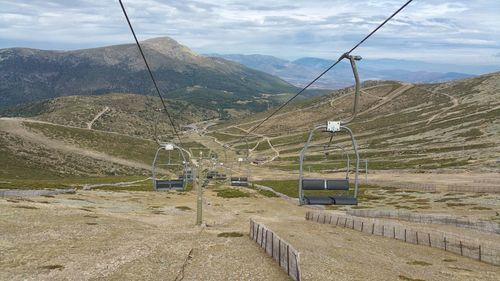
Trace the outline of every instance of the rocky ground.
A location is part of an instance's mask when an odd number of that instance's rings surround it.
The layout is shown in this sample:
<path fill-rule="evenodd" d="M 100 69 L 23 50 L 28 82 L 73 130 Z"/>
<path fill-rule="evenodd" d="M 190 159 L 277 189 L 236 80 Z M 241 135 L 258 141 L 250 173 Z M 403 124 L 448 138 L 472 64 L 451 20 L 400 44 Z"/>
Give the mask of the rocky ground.
<path fill-rule="evenodd" d="M 248 189 L 242 189 L 250 197 L 234 198 L 222 198 L 217 196 L 215 190 L 222 187 L 210 187 L 204 194 L 204 227 L 194 227 L 196 212 L 196 191 L 177 193 L 85 191 L 51 197 L 35 197 L 28 199 L 0 198 L 0 280 L 244 280 L 289 280 L 286 275 L 248 236 L 249 218 L 264 223 L 300 251 L 303 280 L 495 280 L 500 273 L 500 268 L 432 248 L 407 244 L 390 239 L 361 233 L 352 230 L 317 224 L 304 219 L 307 208 L 298 206 L 279 198 L 268 198 Z"/>

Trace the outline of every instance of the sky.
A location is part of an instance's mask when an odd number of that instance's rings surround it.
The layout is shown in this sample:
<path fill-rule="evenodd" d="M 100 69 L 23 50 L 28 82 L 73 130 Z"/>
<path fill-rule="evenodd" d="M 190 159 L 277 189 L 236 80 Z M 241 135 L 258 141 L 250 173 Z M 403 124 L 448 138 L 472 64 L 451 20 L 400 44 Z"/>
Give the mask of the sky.
<path fill-rule="evenodd" d="M 353 46 L 387 17 L 404 4 L 407 0 L 338 0 L 322 1 L 280 0 L 266 1 L 220 0 L 216 1 L 196 0 L 171 1 L 153 0 L 122 0 L 140 40 L 163 36 L 169 36 L 199 53 L 242 54 L 265 54 L 287 59 L 294 59 L 302 57 L 315 57 L 335 59 Z M 367 58 L 376 59 L 383 58 L 417 60 L 429 62 L 492 66 L 500 64 L 500 0 L 414 0 L 411 4 L 358 49 L 355 53 Z M 64 50 L 79 49 L 134 42 L 129 30 L 117 0 L 42 0 L 6 1 L 0 0 L 0 48 L 19 47 Z"/>

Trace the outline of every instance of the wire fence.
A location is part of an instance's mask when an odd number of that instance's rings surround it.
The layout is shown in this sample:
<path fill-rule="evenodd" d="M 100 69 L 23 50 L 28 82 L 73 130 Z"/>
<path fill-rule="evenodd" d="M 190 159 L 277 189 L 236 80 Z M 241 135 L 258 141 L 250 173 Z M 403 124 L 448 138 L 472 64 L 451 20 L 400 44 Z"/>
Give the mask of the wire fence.
<path fill-rule="evenodd" d="M 388 222 L 383 222 L 372 219 L 358 218 L 346 215 L 306 212 L 306 220 L 348 228 L 366 233 L 396 239 L 408 243 L 426 246 L 436 248 L 495 265 L 500 265 L 500 248 L 498 244 L 481 241 L 467 237 L 445 232 L 426 229 L 421 230 L 414 228 L 410 228 L 400 224 Z"/>
<path fill-rule="evenodd" d="M 382 218 L 405 220 L 405 221 L 429 224 L 435 224 L 452 225 L 456 227 L 473 229 L 485 232 L 500 234 L 500 224 L 492 221 L 486 221 L 472 220 L 467 218 L 444 214 L 434 214 L 416 213 L 407 211 L 395 210 L 369 210 L 353 209 L 349 210 L 348 209 L 346 214 L 359 217 Z"/>
<path fill-rule="evenodd" d="M 299 252 L 293 248 L 290 244 L 282 239 L 271 230 L 265 226 L 250 219 L 250 238 L 263 248 L 267 254 L 271 256 L 286 272 L 293 280 L 297 281 L 301 280 L 299 261 L 300 261 Z"/>
<path fill-rule="evenodd" d="M 370 179 L 368 184 L 382 185 L 402 189 L 422 191 L 431 192 L 462 192 L 485 193 L 500 193 L 500 184 L 496 182 L 494 183 L 487 182 L 486 184 L 479 182 L 474 182 L 470 184 L 445 184 L 441 185 L 433 184 L 425 184 L 404 182 L 400 182 Z"/>

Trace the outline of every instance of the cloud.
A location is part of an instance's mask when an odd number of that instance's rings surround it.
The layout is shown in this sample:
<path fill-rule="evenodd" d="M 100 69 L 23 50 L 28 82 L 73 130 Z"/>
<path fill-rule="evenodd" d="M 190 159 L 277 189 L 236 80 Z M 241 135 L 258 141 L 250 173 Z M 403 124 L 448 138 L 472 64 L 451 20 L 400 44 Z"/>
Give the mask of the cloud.
<path fill-rule="evenodd" d="M 346 0 L 290 1 L 286 0 L 264 1 L 222 0 L 218 1 L 198 0 L 170 1 L 150 0 L 123 0 L 140 40 L 161 36 L 169 36 L 201 53 L 261 53 L 287 58 L 314 56 L 334 59 L 350 48 L 400 6 L 405 0 Z M 465 0 L 436 0 L 432 1 L 416 1 L 412 3 L 357 50 L 360 55 L 376 58 L 387 57 L 403 59 L 409 57 L 422 60 L 460 61 L 472 63 L 488 63 L 484 58 L 485 53 L 497 53 L 500 48 L 500 19 L 496 13 L 500 8 L 500 0 L 469 1 Z M 133 41 L 117 1 L 83 0 L 66 1 L 60 0 L 46 0 L 6 1 L 0 0 L 0 48 L 23 46 L 38 48 L 73 49 L 132 42 Z"/>

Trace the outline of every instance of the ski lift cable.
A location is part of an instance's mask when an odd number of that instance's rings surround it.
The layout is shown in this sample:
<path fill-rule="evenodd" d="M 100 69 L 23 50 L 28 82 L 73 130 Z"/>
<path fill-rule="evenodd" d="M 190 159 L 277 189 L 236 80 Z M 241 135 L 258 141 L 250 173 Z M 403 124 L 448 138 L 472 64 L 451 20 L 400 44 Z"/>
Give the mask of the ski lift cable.
<path fill-rule="evenodd" d="M 180 137 L 173 121 L 173 119 L 168 110 L 165 102 L 162 96 L 158 86 L 151 69 L 148 63 L 142 48 L 138 40 L 135 32 L 132 25 L 125 8 L 122 2 L 122 0 L 119 0 L 119 2 L 132 34 L 135 40 L 137 46 L 143 59 L 151 79 L 154 85 L 156 91 L 161 101 L 163 107 L 175 134 L 181 145 L 182 147 L 182 141 Z"/>
<path fill-rule="evenodd" d="M 256 130 L 272 117 L 280 111 L 292 101 L 300 95 L 313 84 L 328 72 L 339 63 L 343 59 L 347 57 L 352 52 L 356 49 L 374 34 L 389 21 L 400 12 L 414 0 L 409 0 L 391 15 L 380 24 L 371 32 L 367 35 L 364 38 L 348 51 L 339 57 L 335 63 L 334 63 L 325 70 L 310 82 L 298 92 L 284 103 L 280 107 L 274 111 L 256 126 L 252 128 L 248 131 L 244 137 L 246 137 Z M 242 137 L 238 142 L 241 141 Z"/>

